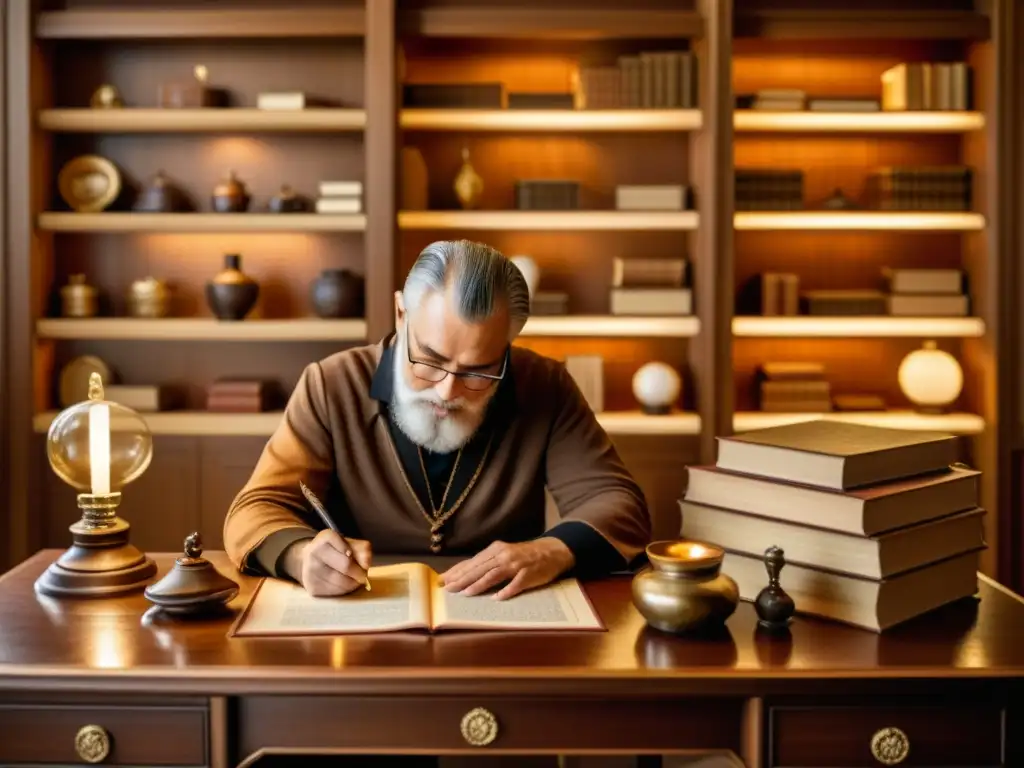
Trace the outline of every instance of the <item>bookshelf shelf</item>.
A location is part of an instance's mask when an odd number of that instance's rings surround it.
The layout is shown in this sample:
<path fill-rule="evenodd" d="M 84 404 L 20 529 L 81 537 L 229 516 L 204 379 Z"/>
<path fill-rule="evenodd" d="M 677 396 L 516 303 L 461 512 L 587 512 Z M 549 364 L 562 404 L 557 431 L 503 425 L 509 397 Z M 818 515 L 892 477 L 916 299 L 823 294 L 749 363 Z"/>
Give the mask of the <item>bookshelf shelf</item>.
<path fill-rule="evenodd" d="M 925 318 L 880 316 L 864 317 L 776 316 L 739 316 L 733 318 L 732 327 L 736 337 L 790 338 L 888 338 L 911 337 L 924 338 L 947 337 L 971 338 L 984 336 L 985 324 L 980 318 L 946 317 Z"/>
<path fill-rule="evenodd" d="M 571 316 L 534 316 L 529 319 L 521 334 L 524 337 L 684 337 L 691 337 L 699 334 L 700 322 L 696 316 L 651 317 L 613 316 L 609 315 Z"/>
<path fill-rule="evenodd" d="M 457 229 L 477 230 L 562 231 L 587 230 L 595 231 L 666 230 L 690 231 L 698 228 L 698 215 L 696 211 L 640 212 L 610 210 L 592 211 L 454 211 L 401 211 L 398 216 L 399 228 L 405 230 Z"/>
<path fill-rule="evenodd" d="M 698 110 L 668 109 L 630 110 L 518 110 L 430 109 L 406 109 L 401 112 L 400 126 L 406 130 L 439 131 L 526 131 L 549 132 L 576 131 L 602 132 L 687 131 L 700 129 L 702 125 L 702 113 Z"/>
<path fill-rule="evenodd" d="M 358 232 L 366 229 L 366 216 L 361 214 L 309 214 L 299 213 L 281 214 L 259 213 L 137 213 L 107 212 L 103 213 L 47 212 L 39 215 L 38 227 L 45 231 L 86 233 L 93 232 L 156 232 L 179 233 L 248 232 Z"/>
<path fill-rule="evenodd" d="M 737 8 L 735 23 L 737 38 L 758 37 L 769 39 L 807 40 L 811 39 L 886 40 L 898 39 L 913 40 L 987 40 L 991 33 L 990 21 L 984 14 L 972 11 L 892 8 L 882 11 L 871 9 L 823 9 L 819 6 L 806 9 L 792 9 L 756 7 L 750 10 Z"/>
<path fill-rule="evenodd" d="M 981 214 L 969 212 L 877 212 L 853 211 L 843 212 L 821 211 L 739 212 L 734 215 L 734 229 L 739 230 L 806 230 L 867 231 L 979 231 L 985 228 L 985 218 Z"/>
<path fill-rule="evenodd" d="M 283 416 L 281 411 L 254 413 L 228 413 L 197 411 L 166 411 L 155 413 L 141 413 L 153 435 L 171 436 L 227 436 L 240 437 L 244 436 L 263 437 L 271 435 Z M 37 413 L 33 420 L 35 432 L 45 433 L 58 412 Z"/>
<path fill-rule="evenodd" d="M 866 425 L 911 430 L 948 432 L 963 435 L 981 434 L 985 429 L 984 418 L 972 413 L 922 414 L 911 411 L 885 411 L 877 412 L 786 413 L 737 412 L 733 419 L 734 430 L 740 432 L 810 421 L 822 418 Z"/>
<path fill-rule="evenodd" d="M 172 12 L 161 7 L 151 10 L 80 9 L 52 11 L 39 14 L 35 29 L 36 37 L 42 39 L 168 39 L 291 38 L 361 37 L 365 29 L 365 12 L 359 7 L 330 9 L 311 7 L 298 12 L 294 9 L 233 9 L 211 10 L 183 9 Z"/>
<path fill-rule="evenodd" d="M 425 7 L 405 13 L 405 28 L 410 33 L 426 37 L 549 40 L 591 40 L 645 38 L 680 38 L 699 37 L 704 34 L 705 24 L 701 14 L 692 10 L 616 9 L 585 9 L 553 8 L 549 9 L 507 8 Z"/>
<path fill-rule="evenodd" d="M 167 411 L 142 414 L 154 435 L 199 436 L 270 436 L 280 421 L 282 413 L 278 411 L 258 413 L 224 413 L 197 411 Z M 680 413 L 661 416 L 652 416 L 637 412 L 600 412 L 596 417 L 610 435 L 662 436 L 681 435 L 697 435 L 700 431 L 700 420 L 698 414 Z M 57 412 L 45 412 L 34 416 L 34 428 L 36 432 L 45 433 Z"/>
<path fill-rule="evenodd" d="M 82 133 L 144 133 L 287 132 L 326 132 L 361 131 L 366 125 L 366 111 L 354 109 L 336 109 L 268 110 L 244 108 L 166 109 L 125 108 L 121 109 L 49 109 L 40 111 L 38 122 L 40 129 L 55 132 Z"/>
<path fill-rule="evenodd" d="M 163 318 L 159 319 L 111 318 L 65 319 L 40 319 L 36 325 L 36 336 L 43 339 L 134 340 L 170 341 L 175 340 L 204 341 L 361 341 L 367 338 L 367 323 L 361 319 L 346 319 L 330 320 L 315 318 L 272 320 L 223 321 L 201 318 Z"/>
<path fill-rule="evenodd" d="M 962 133 L 982 130 L 986 124 L 984 114 L 976 112 L 838 112 L 737 110 L 734 114 L 734 127 L 736 131 L 755 132 L 824 132 L 847 133 Z"/>

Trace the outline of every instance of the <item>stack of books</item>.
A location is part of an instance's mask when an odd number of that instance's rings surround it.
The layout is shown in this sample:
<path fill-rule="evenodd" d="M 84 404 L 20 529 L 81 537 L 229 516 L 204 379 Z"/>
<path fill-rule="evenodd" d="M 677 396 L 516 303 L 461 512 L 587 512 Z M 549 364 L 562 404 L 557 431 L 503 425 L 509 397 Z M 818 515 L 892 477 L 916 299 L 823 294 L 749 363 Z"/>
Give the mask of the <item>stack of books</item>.
<path fill-rule="evenodd" d="M 614 259 L 610 293 L 610 312 L 614 315 L 691 315 L 693 311 L 692 290 L 684 285 L 687 279 L 688 261 L 684 259 L 636 258 L 618 258 Z"/>
<path fill-rule="evenodd" d="M 969 297 L 965 291 L 965 274 L 959 269 L 902 269 L 884 268 L 882 274 L 888 289 L 888 309 L 890 314 L 897 316 L 967 316 L 970 310 Z"/>
<path fill-rule="evenodd" d="M 824 364 L 814 362 L 780 362 L 766 362 L 759 367 L 756 378 L 758 385 L 759 404 L 762 411 L 780 413 L 815 413 L 832 411 L 831 388 L 830 382 L 825 378 Z"/>
<path fill-rule="evenodd" d="M 362 202 L 363 186 L 361 181 L 320 181 L 319 186 L 319 196 L 316 202 L 316 212 L 324 214 L 361 214 L 363 209 Z"/>
<path fill-rule="evenodd" d="M 762 554 L 772 545 L 783 548 L 787 564 L 781 575 L 781 586 L 794 598 L 797 612 L 822 617 L 880 632 L 939 607 L 976 594 L 980 554 L 986 547 L 983 531 L 983 510 L 978 506 L 980 473 L 957 463 L 957 442 L 954 436 L 851 424 L 824 419 L 718 438 L 719 453 L 716 465 L 691 467 L 682 509 L 682 538 L 716 543 L 727 551 L 722 571 L 735 579 L 743 600 L 754 600 L 768 582 Z"/>

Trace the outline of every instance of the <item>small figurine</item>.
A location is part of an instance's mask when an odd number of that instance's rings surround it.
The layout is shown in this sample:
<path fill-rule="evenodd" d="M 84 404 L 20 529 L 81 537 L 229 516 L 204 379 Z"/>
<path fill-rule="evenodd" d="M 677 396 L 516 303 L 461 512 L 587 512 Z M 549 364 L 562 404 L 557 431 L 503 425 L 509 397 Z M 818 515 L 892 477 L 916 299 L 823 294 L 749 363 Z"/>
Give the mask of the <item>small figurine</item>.
<path fill-rule="evenodd" d="M 788 628 L 792 616 L 795 611 L 795 605 L 793 600 L 780 585 L 780 573 L 785 564 L 784 550 L 776 546 L 771 546 L 765 552 L 764 559 L 769 578 L 769 584 L 758 595 L 755 602 L 755 609 L 759 618 L 759 626 L 764 629 L 774 631 L 782 631 Z"/>

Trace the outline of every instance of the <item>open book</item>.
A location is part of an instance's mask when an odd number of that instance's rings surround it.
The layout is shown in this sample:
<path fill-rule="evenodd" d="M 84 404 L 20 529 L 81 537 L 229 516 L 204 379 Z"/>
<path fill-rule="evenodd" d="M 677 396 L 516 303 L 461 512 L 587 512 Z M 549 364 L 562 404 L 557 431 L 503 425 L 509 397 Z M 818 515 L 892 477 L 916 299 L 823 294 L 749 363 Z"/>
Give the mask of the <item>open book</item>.
<path fill-rule="evenodd" d="M 361 589 L 339 597 L 312 597 L 298 584 L 276 579 L 262 579 L 245 610 L 235 623 L 231 634 L 235 636 L 272 636 L 365 633 L 418 629 L 433 631 L 451 629 L 496 630 L 604 630 L 604 626 L 578 582 L 570 577 L 498 602 L 487 593 L 471 597 L 445 591 L 437 572 L 421 562 L 369 568 L 372 591 Z"/>

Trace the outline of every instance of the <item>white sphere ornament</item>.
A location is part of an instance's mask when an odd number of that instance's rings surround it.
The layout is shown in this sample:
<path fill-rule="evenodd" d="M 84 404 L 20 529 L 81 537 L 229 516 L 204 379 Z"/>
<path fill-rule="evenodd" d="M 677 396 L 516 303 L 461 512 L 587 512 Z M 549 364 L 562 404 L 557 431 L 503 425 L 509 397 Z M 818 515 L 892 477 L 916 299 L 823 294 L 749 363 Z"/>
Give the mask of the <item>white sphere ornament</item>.
<path fill-rule="evenodd" d="M 643 412 L 649 414 L 668 414 L 679 397 L 681 389 L 681 377 L 671 366 L 661 362 L 651 362 L 642 366 L 634 375 L 632 381 L 632 391 Z"/>
<path fill-rule="evenodd" d="M 909 353 L 902 361 L 898 370 L 898 381 L 903 394 L 923 413 L 941 413 L 947 411 L 960 395 L 963 385 L 963 374 L 961 366 L 954 356 L 937 348 L 936 341 L 926 341 L 922 348 Z"/>
<path fill-rule="evenodd" d="M 522 273 L 527 284 L 530 298 L 534 297 L 539 282 L 540 274 L 539 268 L 535 261 L 530 257 L 525 255 L 517 255 L 510 258 L 510 260 Z"/>

